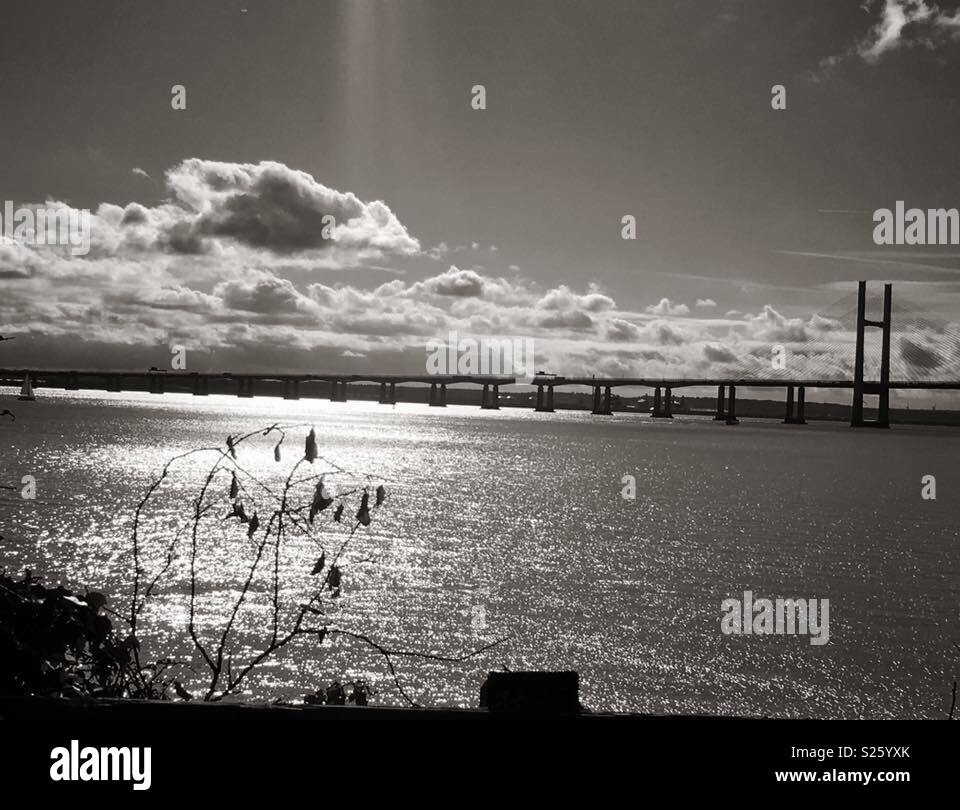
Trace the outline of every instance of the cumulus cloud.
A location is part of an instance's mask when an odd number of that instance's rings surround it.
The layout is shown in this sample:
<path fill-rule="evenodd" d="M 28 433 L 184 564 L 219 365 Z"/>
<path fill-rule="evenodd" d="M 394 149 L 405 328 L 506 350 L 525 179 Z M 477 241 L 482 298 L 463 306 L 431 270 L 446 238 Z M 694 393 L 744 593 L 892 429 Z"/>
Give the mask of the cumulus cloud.
<path fill-rule="evenodd" d="M 484 279 L 474 270 L 462 270 L 452 265 L 444 274 L 429 279 L 422 284 L 424 288 L 438 295 L 466 297 L 477 297 L 483 293 Z"/>
<path fill-rule="evenodd" d="M 683 304 L 674 304 L 669 298 L 663 297 L 658 304 L 649 306 L 645 309 L 648 314 L 663 316 L 665 315 L 676 316 L 685 315 L 689 313 L 689 307 Z"/>
<path fill-rule="evenodd" d="M 704 299 L 696 299 L 696 306 L 699 308 L 712 308 L 717 306 L 716 302 L 708 297 Z"/>
<path fill-rule="evenodd" d="M 678 346 L 687 342 L 684 332 L 675 326 L 667 322 L 654 322 L 649 325 L 648 332 L 656 343 L 660 345 L 673 345 Z"/>
<path fill-rule="evenodd" d="M 803 342 L 809 339 L 805 322 L 799 318 L 788 319 L 769 305 L 765 305 L 762 312 L 748 320 L 756 327 L 758 336 L 766 340 L 780 342 Z"/>
<path fill-rule="evenodd" d="M 706 360 L 712 363 L 733 363 L 737 361 L 737 356 L 729 349 L 723 346 L 715 344 L 708 344 L 703 346 L 703 354 Z"/>
<path fill-rule="evenodd" d="M 283 253 L 312 248 L 323 248 L 333 241 L 342 247 L 412 254 L 420 249 L 418 244 L 383 201 L 364 202 L 351 192 L 341 192 L 323 185 L 305 172 L 292 169 L 280 163 L 266 161 L 258 164 L 236 164 L 193 158 L 167 171 L 166 180 L 170 191 L 187 212 L 186 218 L 179 223 L 187 229 L 185 244 L 192 245 L 208 237 L 225 237 L 247 245 Z"/>
<path fill-rule="evenodd" d="M 275 162 L 240 164 L 190 158 L 169 169 L 164 176 L 168 199 L 157 206 L 101 204 L 91 218 L 92 243 L 89 258 L 126 257 L 150 252 L 216 258 L 257 256 L 261 263 L 285 261 L 295 254 L 304 259 L 320 260 L 322 266 L 348 266 L 358 261 L 390 255 L 407 256 L 419 253 L 419 243 L 382 200 L 362 201 L 355 194 L 326 187 L 308 174 Z M 134 173 L 149 177 L 145 171 L 134 169 Z"/>
<path fill-rule="evenodd" d="M 577 294 L 566 285 L 560 285 L 550 291 L 539 300 L 538 305 L 542 309 L 558 310 L 581 309 L 590 312 L 598 312 L 611 309 L 616 305 L 613 299 L 601 293 L 595 285 L 591 285 L 587 293 L 583 295 Z"/>
<path fill-rule="evenodd" d="M 309 299 L 298 291 L 291 281 L 268 274 L 262 273 L 251 279 L 233 280 L 219 284 L 214 290 L 215 295 L 222 299 L 224 305 L 230 309 L 258 313 L 289 313 L 308 305 Z"/>
<path fill-rule="evenodd" d="M 192 160 L 178 165 L 166 175 L 170 197 L 159 205 L 103 203 L 94 213 L 90 254 L 81 257 L 0 237 L 0 272 L 5 292 L 0 298 L 0 333 L 18 333 L 17 358 L 23 365 L 90 364 L 81 357 L 98 357 L 109 367 L 144 367 L 166 360 L 171 341 L 189 347 L 192 358 L 209 357 L 209 370 L 355 368 L 421 370 L 426 342 L 455 330 L 461 337 L 508 336 L 535 338 L 539 362 L 563 373 L 690 376 L 733 365 L 738 373 L 768 372 L 771 343 L 790 345 L 792 373 L 807 367 L 848 375 L 853 339 L 848 325 L 819 316 L 789 316 L 768 305 L 756 314 L 713 316 L 711 299 L 697 299 L 698 314 L 666 297 L 645 309 L 627 309 L 596 283 L 540 285 L 513 268 L 502 277 L 478 267 L 447 266 L 441 273 L 384 203 L 361 201 L 351 193 L 332 190 L 307 175 L 277 164 L 234 164 Z M 346 267 L 372 269 L 384 266 L 377 256 L 411 256 L 422 265 L 420 278 L 394 277 L 387 281 L 328 272 Z M 918 368 L 937 370 L 934 339 L 898 345 L 897 358 Z M 329 239 L 314 231 L 319 213 L 330 209 L 341 214 Z M 440 242 L 436 253 L 467 253 Z"/>
<path fill-rule="evenodd" d="M 606 329 L 606 338 L 611 341 L 618 342 L 636 341 L 640 339 L 642 334 L 641 329 L 631 322 L 617 318 L 613 318 L 608 321 Z"/>

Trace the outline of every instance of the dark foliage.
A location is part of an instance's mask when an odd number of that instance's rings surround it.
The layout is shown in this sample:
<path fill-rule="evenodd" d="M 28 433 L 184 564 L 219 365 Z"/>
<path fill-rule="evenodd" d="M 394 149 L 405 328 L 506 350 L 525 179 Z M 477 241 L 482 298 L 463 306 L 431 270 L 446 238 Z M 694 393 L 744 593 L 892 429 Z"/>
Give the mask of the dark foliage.
<path fill-rule="evenodd" d="M 134 636 L 117 634 L 105 610 L 106 597 L 95 591 L 80 596 L 60 586 L 47 587 L 29 571 L 19 580 L 0 574 L 0 694 L 78 697 L 163 697 L 163 685 L 153 677 L 156 670 L 142 670 L 137 661 L 137 643 Z"/>

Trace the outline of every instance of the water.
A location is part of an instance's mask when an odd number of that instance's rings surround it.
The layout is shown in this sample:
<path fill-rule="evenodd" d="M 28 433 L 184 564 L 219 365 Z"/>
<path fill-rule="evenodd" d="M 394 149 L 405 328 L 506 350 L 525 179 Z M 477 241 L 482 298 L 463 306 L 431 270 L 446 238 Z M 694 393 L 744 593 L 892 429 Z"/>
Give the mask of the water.
<path fill-rule="evenodd" d="M 19 417 L 1 424 L 4 483 L 36 476 L 36 501 L 5 491 L 0 502 L 0 563 L 15 572 L 27 566 L 55 581 L 105 590 L 119 611 L 129 598 L 130 528 L 136 503 L 169 456 L 277 422 L 315 424 L 322 455 L 374 485 L 383 479 L 390 497 L 345 556 L 343 595 L 327 618 L 392 648 L 455 656 L 506 635 L 507 641 L 480 657 L 456 664 L 402 657 L 394 661 L 407 694 L 427 705 L 473 706 L 488 667 L 578 669 L 583 703 L 594 710 L 783 716 L 935 718 L 943 716 L 960 663 L 958 503 L 960 430 L 898 427 L 884 434 L 825 423 L 799 427 L 746 419 L 736 428 L 693 417 L 655 423 L 639 415 L 541 414 L 528 411 L 343 402 L 44 392 L 35 404 L 3 400 Z M 366 678 L 380 703 L 402 703 L 380 655 L 366 645 L 341 639 L 321 645 L 308 638 L 265 662 L 245 685 L 247 699 L 296 698 L 337 678 Z M 721 635 L 720 601 L 748 590 L 759 596 L 830 599 L 830 644 L 815 647 L 804 637 Z M 200 535 L 197 627 L 207 641 L 223 623 L 252 558 L 252 545 L 236 525 L 212 521 Z M 154 571 L 214 457 L 211 453 L 176 466 L 144 520 L 145 567 Z M 150 652 L 187 654 L 186 545 L 145 616 L 143 641 Z M 249 656 L 271 621 L 269 577 L 257 578 L 233 648 L 234 667 Z M 303 428 L 286 439 L 282 464 L 275 464 L 268 438 L 241 447 L 240 461 L 271 486 L 278 486 L 303 448 Z M 282 556 L 283 599 L 295 606 L 308 592 L 317 544 L 293 541 Z M 938 500 L 921 500 L 921 476 L 936 475 Z M 205 680 L 197 658 L 183 682 L 198 691 Z M 621 477 L 637 476 L 636 501 L 621 498 Z M 328 550 L 344 538 L 343 530 L 320 536 Z M 225 491 L 229 478 L 217 478 L 216 491 Z"/>

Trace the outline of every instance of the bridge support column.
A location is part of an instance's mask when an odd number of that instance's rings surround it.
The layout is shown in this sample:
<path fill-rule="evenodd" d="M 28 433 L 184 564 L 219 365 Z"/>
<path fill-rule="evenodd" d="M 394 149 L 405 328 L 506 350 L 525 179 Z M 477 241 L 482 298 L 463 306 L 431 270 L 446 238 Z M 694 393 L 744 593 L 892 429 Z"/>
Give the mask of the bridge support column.
<path fill-rule="evenodd" d="M 79 390 L 79 375 L 75 372 L 69 372 L 64 383 L 64 390 L 68 390 L 75 391 Z"/>
<path fill-rule="evenodd" d="M 665 387 L 665 396 L 663 402 L 663 418 L 673 419 L 672 408 L 672 389 L 669 387 Z"/>
<path fill-rule="evenodd" d="M 286 400 L 300 400 L 299 385 L 299 380 L 288 378 L 284 380 L 284 389 L 283 398 Z"/>
<path fill-rule="evenodd" d="M 553 399 L 554 386 L 548 386 L 538 385 L 536 404 L 536 411 L 543 412 L 554 412 Z"/>
<path fill-rule="evenodd" d="M 672 418 L 669 413 L 661 388 L 659 386 L 655 388 L 653 409 L 651 413 L 651 418 Z M 668 399 L 670 395 L 670 389 L 666 389 Z"/>
<path fill-rule="evenodd" d="M 481 409 L 499 409 L 499 384 L 484 384 L 483 388 Z"/>
<path fill-rule="evenodd" d="M 866 281 L 860 281 L 858 287 L 858 301 L 854 382 L 851 427 L 866 427 L 889 428 L 889 365 L 892 294 L 892 284 L 884 284 L 883 321 L 874 321 L 866 319 Z M 882 329 L 880 382 L 864 382 L 864 334 L 866 325 Z M 878 395 L 878 414 L 876 420 L 865 420 L 863 414 L 863 398 L 866 393 Z"/>
<path fill-rule="evenodd" d="M 155 394 L 165 394 L 165 380 L 162 374 L 153 374 L 150 378 L 150 393 Z"/>
<path fill-rule="evenodd" d="M 798 386 L 796 409 L 794 406 L 794 386 L 788 386 L 785 410 L 784 424 L 806 424 L 804 417 L 804 404 L 805 390 L 803 386 Z"/>
<path fill-rule="evenodd" d="M 791 424 L 795 423 L 794 408 L 794 386 L 787 386 L 787 393 L 785 407 L 785 416 L 783 422 L 785 424 Z"/>
<path fill-rule="evenodd" d="M 608 415 L 612 414 L 611 401 L 611 386 L 605 386 L 602 391 L 600 386 L 594 386 L 593 408 L 592 413 L 596 415 Z"/>
<path fill-rule="evenodd" d="M 203 376 L 196 375 L 193 379 L 192 392 L 193 396 L 207 396 L 209 392 L 208 389 L 208 378 Z"/>
<path fill-rule="evenodd" d="M 243 377 L 237 377 L 238 385 L 237 396 L 243 398 L 251 398 L 254 396 L 253 391 L 253 381 L 251 378 Z"/>
<path fill-rule="evenodd" d="M 431 383 L 429 395 L 429 405 L 435 407 L 446 407 L 446 383 Z"/>
<path fill-rule="evenodd" d="M 332 386 L 331 401 L 336 402 L 347 402 L 347 384 L 346 380 L 334 380 Z"/>
<path fill-rule="evenodd" d="M 390 383 L 390 392 L 388 397 L 387 389 L 387 385 L 384 381 L 380 383 L 379 398 L 379 404 L 395 404 L 394 391 L 394 384 Z"/>
<path fill-rule="evenodd" d="M 714 419 L 716 421 L 721 421 L 725 420 L 725 407 L 724 409 L 725 401 L 725 385 L 719 385 L 718 387 L 716 413 Z"/>
<path fill-rule="evenodd" d="M 736 389 L 734 385 L 729 385 L 728 406 L 725 421 L 726 424 L 731 425 L 739 424 L 739 420 L 736 416 Z"/>

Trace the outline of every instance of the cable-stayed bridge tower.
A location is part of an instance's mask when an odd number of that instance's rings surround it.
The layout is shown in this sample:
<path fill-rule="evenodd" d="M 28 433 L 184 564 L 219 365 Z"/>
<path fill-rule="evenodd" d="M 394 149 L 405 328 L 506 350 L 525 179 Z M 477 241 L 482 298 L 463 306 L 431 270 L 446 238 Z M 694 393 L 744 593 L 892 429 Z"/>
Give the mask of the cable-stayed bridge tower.
<path fill-rule="evenodd" d="M 858 298 L 853 396 L 851 426 L 856 427 L 866 427 L 889 428 L 890 352 L 890 337 L 892 294 L 892 284 L 888 283 L 884 285 L 883 312 L 882 322 L 866 319 L 866 281 L 860 281 L 858 287 Z M 868 326 L 882 329 L 882 341 L 880 375 L 880 381 L 864 381 L 864 355 L 865 329 Z M 876 420 L 865 420 L 863 414 L 863 399 L 865 394 L 878 395 L 879 399 Z"/>

